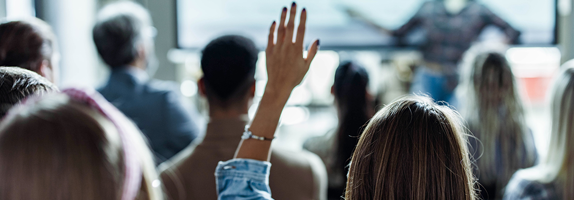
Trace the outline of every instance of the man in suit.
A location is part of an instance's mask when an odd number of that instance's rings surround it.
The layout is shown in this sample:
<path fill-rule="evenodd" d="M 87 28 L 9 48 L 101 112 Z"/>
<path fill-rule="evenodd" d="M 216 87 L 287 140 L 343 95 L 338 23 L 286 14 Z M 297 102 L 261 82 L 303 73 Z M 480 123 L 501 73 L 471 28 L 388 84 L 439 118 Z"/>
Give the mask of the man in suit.
<path fill-rule="evenodd" d="M 99 11 L 96 24 L 93 29 L 93 38 L 98 52 L 103 60 L 112 70 L 107 84 L 98 90 L 103 96 L 133 121 L 145 135 L 155 155 L 157 163 L 167 160 L 190 144 L 197 136 L 197 129 L 188 110 L 184 109 L 176 84 L 151 80 L 145 70 L 154 62 L 153 41 L 156 29 L 152 27 L 151 18 L 147 10 L 140 5 L 129 1 L 116 2 L 106 6 Z"/>
<path fill-rule="evenodd" d="M 178 200 L 207 199 L 217 199 L 214 171 L 219 161 L 232 159 L 245 127 L 248 123 L 248 110 L 255 93 L 255 82 L 254 75 L 257 61 L 258 51 L 252 41 L 244 37 L 238 36 L 223 36 L 214 40 L 205 47 L 201 60 L 201 65 L 204 75 L 198 82 L 200 93 L 207 98 L 210 118 L 203 141 L 194 143 L 170 160 L 161 165 L 161 175 L 168 198 Z M 273 149 L 271 156 L 271 163 L 273 168 L 270 175 L 270 185 L 274 199 L 283 200 L 326 199 L 327 180 L 325 167 L 319 157 L 309 152 L 278 149 Z"/>

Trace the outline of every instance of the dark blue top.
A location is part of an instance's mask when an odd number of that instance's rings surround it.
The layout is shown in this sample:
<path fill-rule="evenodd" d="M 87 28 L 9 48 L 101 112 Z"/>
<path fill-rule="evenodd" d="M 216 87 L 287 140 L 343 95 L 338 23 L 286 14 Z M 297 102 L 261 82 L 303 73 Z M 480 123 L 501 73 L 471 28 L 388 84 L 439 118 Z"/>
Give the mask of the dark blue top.
<path fill-rule="evenodd" d="M 448 12 L 443 2 L 439 1 L 431 1 L 425 3 L 409 21 L 393 33 L 396 36 L 404 36 L 417 27 L 421 27 L 426 33 L 427 38 L 421 49 L 425 61 L 442 65 L 443 71 L 449 74 L 458 73 L 457 64 L 464 53 L 479 36 L 484 28 L 489 25 L 493 25 L 499 27 L 511 41 L 516 41 L 521 33 L 494 13 L 484 5 L 474 2 L 469 2 L 468 5 L 457 14 L 452 14 Z"/>
<path fill-rule="evenodd" d="M 198 131 L 196 124 L 193 122 L 190 114 L 184 107 L 179 95 L 176 91 L 177 87 L 175 84 L 161 81 L 149 80 L 148 75 L 142 70 L 132 69 L 126 68 L 112 70 L 110 77 L 106 85 L 98 90 L 104 97 L 134 122 L 147 138 L 158 164 L 170 158 L 186 147 L 193 140 L 197 137 Z"/>
<path fill-rule="evenodd" d="M 559 200 L 563 198 L 562 190 L 560 190 L 556 182 L 544 183 L 537 181 L 524 178 L 517 172 L 511 179 L 507 185 L 503 199 L 506 200 Z M 537 173 L 533 171 L 532 173 Z"/>

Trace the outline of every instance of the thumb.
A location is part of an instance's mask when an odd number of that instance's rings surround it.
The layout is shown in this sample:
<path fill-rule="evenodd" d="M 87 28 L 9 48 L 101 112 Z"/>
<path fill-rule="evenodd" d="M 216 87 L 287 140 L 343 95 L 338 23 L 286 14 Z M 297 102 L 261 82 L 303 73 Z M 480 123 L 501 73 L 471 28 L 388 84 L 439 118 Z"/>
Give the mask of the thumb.
<path fill-rule="evenodd" d="M 320 42 L 318 38 L 311 46 L 308 51 L 308 54 L 305 60 L 306 64 L 309 65 L 310 65 L 312 61 L 316 55 L 318 51 Z"/>

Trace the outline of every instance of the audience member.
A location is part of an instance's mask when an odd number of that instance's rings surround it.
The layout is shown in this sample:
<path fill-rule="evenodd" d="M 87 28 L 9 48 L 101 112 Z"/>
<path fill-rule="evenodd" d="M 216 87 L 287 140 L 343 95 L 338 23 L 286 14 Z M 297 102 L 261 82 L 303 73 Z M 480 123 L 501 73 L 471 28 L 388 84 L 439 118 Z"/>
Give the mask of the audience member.
<path fill-rule="evenodd" d="M 429 98 L 409 97 L 397 101 L 384 108 L 371 120 L 362 134 L 352 159 L 347 185 L 346 198 L 350 200 L 359 199 L 475 199 L 475 190 L 464 127 L 460 116 L 447 107 L 437 105 Z M 303 9 L 295 45 L 292 41 L 294 26 L 295 5 L 293 5 L 287 27 L 283 26 L 286 16 L 286 8 L 279 24 L 277 45 L 273 42 L 275 23 L 271 26 L 267 56 L 268 84 L 250 128 L 245 131 L 244 137 L 236 153 L 235 159 L 219 163 L 216 171 L 219 199 L 230 199 L 241 193 L 245 199 L 271 199 L 268 182 L 270 163 L 267 162 L 272 139 L 282 110 L 294 87 L 299 84 L 308 70 L 310 62 L 315 55 L 318 41 L 311 46 L 307 59 L 302 58 L 302 36 L 305 30 L 306 13 Z"/>
<path fill-rule="evenodd" d="M 574 199 L 574 165 L 572 162 L 574 159 L 574 128 L 573 124 L 574 118 L 574 61 L 569 61 L 563 65 L 563 70 L 557 78 L 552 86 L 550 99 L 551 101 L 550 110 L 551 108 L 552 128 L 550 134 L 550 142 L 548 151 L 539 164 L 531 168 L 520 170 L 514 174 L 506 188 L 504 199 L 508 200 L 523 199 Z"/>
<path fill-rule="evenodd" d="M 0 199 L 82 199 L 89 200 L 114 199 L 131 200 L 135 199 L 148 200 L 159 200 L 163 199 L 151 154 L 137 128 L 123 115 L 94 91 L 86 91 L 71 89 L 60 93 L 50 94 L 27 100 L 23 105 L 13 108 L 0 125 L 0 176 L 2 180 L 0 187 Z"/>
<path fill-rule="evenodd" d="M 53 83 L 57 83 L 59 71 L 59 53 L 56 38 L 50 26 L 40 19 L 35 18 L 25 19 L 26 20 L 4 22 L 0 24 L 0 54 L 0 66 L 15 66 L 27 69 L 35 72 L 46 78 Z"/>
<path fill-rule="evenodd" d="M 451 200 L 459 199 L 475 200 L 475 188 L 471 168 L 470 156 L 467 150 L 465 129 L 459 115 L 448 107 L 436 105 L 431 99 L 417 96 L 403 98 L 385 107 L 372 118 L 362 134 L 353 156 L 349 172 L 346 192 L 345 196 L 347 200 L 374 199 L 446 199 Z"/>
<path fill-rule="evenodd" d="M 494 51 L 474 52 L 470 50 L 468 56 L 473 58 L 468 60 L 462 82 L 461 87 L 457 92 L 461 103 L 460 108 L 470 130 L 476 138 L 470 136 L 469 140 L 471 151 L 476 161 L 475 175 L 478 179 L 481 199 L 501 199 L 503 195 L 503 190 L 512 176 L 517 170 L 533 166 L 537 158 L 537 154 L 532 133 L 526 125 L 524 117 L 524 110 L 517 90 L 515 78 L 507 61 L 503 55 Z"/>
<path fill-rule="evenodd" d="M 285 27 L 287 8 L 283 9 L 277 33 L 277 43 L 274 42 L 276 23 L 272 23 L 266 51 L 266 57 L 268 80 L 265 91 L 250 127 L 245 131 L 233 160 L 219 163 L 216 170 L 216 179 L 218 198 L 222 200 L 231 199 L 272 199 L 269 187 L 269 169 L 272 164 L 268 162 L 271 154 L 270 148 L 279 119 L 281 113 L 294 87 L 301 82 L 318 50 L 319 41 L 317 40 L 310 46 L 307 57 L 303 59 L 303 45 L 307 12 L 304 8 L 301 13 L 301 17 L 295 42 L 292 41 L 295 29 L 294 20 L 297 8 L 294 2 L 291 7 L 289 21 Z M 300 190 L 298 185 L 289 185 L 291 193 L 301 193 L 307 192 L 310 190 Z M 281 169 L 273 169 L 288 176 L 298 176 L 303 174 L 297 174 Z M 294 199 L 317 199 L 311 196 L 304 197 L 300 194 L 300 197 Z M 302 176 L 313 176 L 310 174 Z"/>
<path fill-rule="evenodd" d="M 169 198 L 174 199 L 217 199 L 217 194 L 213 172 L 219 161 L 232 159 L 237 145 L 241 140 L 241 134 L 248 123 L 248 110 L 255 93 L 255 82 L 254 75 L 259 52 L 253 42 L 245 37 L 231 35 L 217 38 L 208 44 L 203 51 L 201 66 L 204 74 L 198 83 L 200 93 L 207 98 L 209 106 L 209 114 L 210 120 L 207 126 L 205 137 L 202 142 L 195 142 L 172 160 L 167 162 L 161 175 Z M 325 168 L 320 159 L 314 154 L 307 152 L 298 152 L 279 149 L 274 149 L 270 160 L 275 170 L 270 175 L 270 186 L 273 191 L 273 199 L 326 199 L 327 179 Z"/>
<path fill-rule="evenodd" d="M 189 112 L 185 109 L 177 92 L 177 86 L 163 82 L 149 80 L 146 70 L 154 58 L 153 47 L 153 35 L 155 30 L 151 25 L 151 19 L 147 10 L 138 4 L 128 1 L 122 1 L 107 5 L 98 13 L 96 25 L 93 29 L 93 38 L 98 52 L 103 60 L 112 70 L 109 80 L 99 91 L 103 96 L 127 116 L 132 119 L 147 137 L 158 163 L 168 159 L 186 147 L 197 135 L 198 131 Z"/>
<path fill-rule="evenodd" d="M 362 67 L 351 62 L 345 62 L 338 67 L 335 74 L 334 84 L 331 89 L 331 93 L 335 96 L 335 103 L 337 108 L 339 124 L 335 132 L 331 132 L 319 137 L 311 138 L 305 142 L 304 148 L 318 155 L 323 161 L 327 167 L 329 187 L 328 188 L 328 198 L 339 200 L 344 193 L 346 183 L 347 167 L 354 150 L 363 127 L 373 115 L 373 101 L 368 91 L 369 77 L 366 70 Z"/>
<path fill-rule="evenodd" d="M 49 92 L 58 91 L 57 87 L 44 78 L 34 72 L 16 67 L 0 67 L 0 120 L 4 117 L 10 108 L 19 103 L 28 96 L 35 95 L 42 95 Z"/>

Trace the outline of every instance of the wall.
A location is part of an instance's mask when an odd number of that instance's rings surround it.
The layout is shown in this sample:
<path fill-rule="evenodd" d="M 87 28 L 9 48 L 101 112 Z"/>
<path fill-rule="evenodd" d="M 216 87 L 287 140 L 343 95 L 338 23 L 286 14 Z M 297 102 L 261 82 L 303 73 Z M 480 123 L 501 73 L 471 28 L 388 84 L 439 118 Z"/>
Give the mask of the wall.
<path fill-rule="evenodd" d="M 558 0 L 559 11 L 558 22 L 558 42 L 561 50 L 562 56 L 562 60 L 561 58 L 562 63 L 574 58 L 574 27 L 572 23 L 574 22 L 574 16 L 572 12 L 574 5 L 571 0 Z"/>
<path fill-rule="evenodd" d="M 60 81 L 58 84 L 62 87 L 76 86 L 85 87 L 96 87 L 104 78 L 93 42 L 91 32 L 95 17 L 96 0 L 36 0 L 36 10 L 40 17 L 51 25 L 59 40 L 58 42 L 60 49 L 61 56 L 60 65 Z"/>
<path fill-rule="evenodd" d="M 176 48 L 176 34 L 175 29 L 176 27 L 175 0 L 138 0 L 138 2 L 145 6 L 149 10 L 153 20 L 154 25 L 158 31 L 158 34 L 155 40 L 156 53 L 159 63 L 159 67 L 154 77 L 158 79 L 169 80 L 176 80 L 176 68 L 174 64 L 170 62 L 167 56 L 170 49 Z"/>
<path fill-rule="evenodd" d="M 6 1 L 4 0 L 0 0 L 0 18 L 5 18 L 7 16 L 6 9 Z"/>

